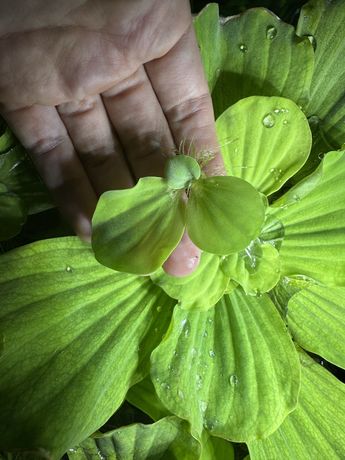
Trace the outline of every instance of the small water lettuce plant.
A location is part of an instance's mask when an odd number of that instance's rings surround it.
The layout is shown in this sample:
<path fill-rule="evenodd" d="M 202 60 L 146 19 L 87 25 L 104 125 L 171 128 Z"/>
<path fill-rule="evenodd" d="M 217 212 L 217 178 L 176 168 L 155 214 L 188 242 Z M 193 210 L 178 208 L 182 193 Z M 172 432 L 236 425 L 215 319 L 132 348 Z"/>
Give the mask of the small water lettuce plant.
<path fill-rule="evenodd" d="M 136 274 L 150 274 L 159 268 L 177 246 L 186 230 L 195 244 L 202 250 L 215 254 L 224 254 L 235 253 L 244 248 L 259 234 L 264 218 L 264 203 L 258 191 L 249 183 L 239 178 L 226 176 L 206 177 L 201 174 L 201 168 L 195 158 L 181 154 L 167 160 L 166 178 L 150 177 L 141 178 L 133 189 L 110 191 L 103 194 L 98 203 L 93 219 L 93 229 L 92 244 L 97 260 L 104 265 L 116 270 Z M 231 202 L 236 202 L 236 206 L 228 206 Z M 244 208 L 251 218 L 247 218 Z"/>
<path fill-rule="evenodd" d="M 0 446 L 5 456 L 80 460 L 89 458 L 219 460 L 245 457 L 244 442 L 251 460 L 341 458 L 345 456 L 345 410 L 344 385 L 328 369 L 345 368 L 344 313 L 345 279 L 345 152 L 345 101 L 342 66 L 337 65 L 345 52 L 344 32 L 345 9 L 342 1 L 311 0 L 302 10 L 296 31 L 265 9 L 252 9 L 239 16 L 219 20 L 216 4 L 207 6 L 194 22 L 217 117 L 216 125 L 226 171 L 226 176 L 205 177 L 198 155 L 178 155 L 168 160 L 165 178 L 142 178 L 133 189 L 107 192 L 101 198 L 94 216 L 92 246 L 73 237 L 52 238 L 19 247 L 0 256 Z M 189 276 L 176 278 L 166 274 L 160 266 L 177 245 L 186 229 L 194 243 L 202 249 L 199 268 Z M 129 406 L 138 414 L 149 416 L 144 423 L 124 423 Z"/>

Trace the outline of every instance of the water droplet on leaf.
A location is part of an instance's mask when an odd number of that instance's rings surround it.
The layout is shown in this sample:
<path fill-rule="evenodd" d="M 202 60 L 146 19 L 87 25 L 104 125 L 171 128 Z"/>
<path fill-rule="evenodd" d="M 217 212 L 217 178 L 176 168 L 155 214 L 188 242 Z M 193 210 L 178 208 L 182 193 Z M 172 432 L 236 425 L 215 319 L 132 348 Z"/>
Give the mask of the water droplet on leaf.
<path fill-rule="evenodd" d="M 208 353 L 211 358 L 214 358 L 215 356 L 215 352 L 213 350 L 209 350 L 209 353 Z"/>
<path fill-rule="evenodd" d="M 262 124 L 267 128 L 271 128 L 275 126 L 275 118 L 273 114 L 272 113 L 268 113 L 263 117 L 262 122 Z"/>
<path fill-rule="evenodd" d="M 157 306 L 156 308 L 157 312 L 161 312 L 162 308 L 162 306 Z"/>
<path fill-rule="evenodd" d="M 200 374 L 197 374 L 196 377 L 196 383 L 197 389 L 201 389 L 203 382 L 203 380 Z"/>
<path fill-rule="evenodd" d="M 229 376 L 229 382 L 231 386 L 236 386 L 238 383 L 238 379 L 237 375 L 233 374 Z"/>
<path fill-rule="evenodd" d="M 242 53 L 246 53 L 248 50 L 247 46 L 245 44 L 241 44 L 240 43 L 239 48 Z"/>
<path fill-rule="evenodd" d="M 162 382 L 161 385 L 162 389 L 169 391 L 171 388 L 169 384 L 165 382 Z"/>
<path fill-rule="evenodd" d="M 183 391 L 179 389 L 178 392 L 178 396 L 180 399 L 184 399 L 184 395 Z"/>
<path fill-rule="evenodd" d="M 73 268 L 69 265 L 67 265 L 65 269 L 66 272 L 71 273 L 73 272 Z"/>
<path fill-rule="evenodd" d="M 310 42 L 315 52 L 317 45 L 316 40 L 314 36 L 312 35 L 306 35 L 306 36 Z"/>
<path fill-rule="evenodd" d="M 270 40 L 273 40 L 277 35 L 277 30 L 276 28 L 272 26 L 268 26 L 266 30 L 266 38 Z"/>
<path fill-rule="evenodd" d="M 207 408 L 207 402 L 203 401 L 204 400 L 199 400 L 199 407 L 201 412 L 205 412 Z"/>

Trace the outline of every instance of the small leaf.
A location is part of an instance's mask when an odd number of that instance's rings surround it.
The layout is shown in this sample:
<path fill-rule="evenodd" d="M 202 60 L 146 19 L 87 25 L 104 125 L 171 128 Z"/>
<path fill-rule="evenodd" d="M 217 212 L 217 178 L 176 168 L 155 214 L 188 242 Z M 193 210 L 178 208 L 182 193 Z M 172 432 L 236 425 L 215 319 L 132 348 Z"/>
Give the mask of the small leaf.
<path fill-rule="evenodd" d="M 282 225 L 275 230 L 279 232 L 280 244 L 281 272 L 285 275 L 304 275 L 322 283 L 332 286 L 345 286 L 345 241 L 344 237 L 345 219 L 345 151 L 329 152 L 324 158 L 319 169 L 305 180 L 303 190 L 310 192 L 300 197 L 298 193 L 298 184 L 295 193 L 289 191 L 289 198 L 282 197 L 268 212 Z M 308 180 L 312 185 L 307 187 Z M 294 200 L 290 198 L 295 194 Z"/>
<path fill-rule="evenodd" d="M 199 179 L 201 172 L 200 166 L 195 159 L 189 156 L 183 155 L 176 155 L 168 160 L 166 165 L 165 176 L 167 180 L 168 186 L 173 189 L 184 189 L 188 187 L 193 180 Z"/>
<path fill-rule="evenodd" d="M 239 288 L 227 295 L 213 308 L 206 312 L 182 310 L 175 306 L 172 322 L 164 341 L 152 353 L 151 377 L 159 397 L 168 410 L 191 423 L 193 435 L 200 439 L 203 427 L 211 434 L 230 440 L 242 442 L 267 436 L 279 427 L 287 415 L 296 407 L 299 388 L 300 371 L 297 353 L 275 306 L 265 294 L 259 298 L 246 296 Z"/>
<path fill-rule="evenodd" d="M 20 145 L 16 145 L 6 153 L 0 155 L 0 183 L 5 184 L 8 190 L 12 193 L 16 194 L 22 201 L 22 205 L 26 210 L 28 214 L 37 213 L 53 207 L 47 191 L 25 151 Z"/>
<path fill-rule="evenodd" d="M 185 206 L 181 196 L 183 192 L 170 190 L 165 180 L 157 177 L 146 177 L 139 180 L 135 187 L 125 190 L 119 190 L 106 192 L 101 196 L 92 220 L 93 227 L 92 244 L 97 260 L 104 265 L 118 271 L 139 274 L 150 274 L 159 268 L 175 248 L 181 239 L 184 231 L 184 218 Z"/>
<path fill-rule="evenodd" d="M 229 139 L 233 142 L 224 142 L 222 149 L 222 154 L 228 174 L 236 176 L 246 180 L 262 193 L 269 195 L 281 188 L 283 184 L 301 168 L 307 159 L 310 152 L 312 138 L 308 122 L 305 116 L 295 103 L 290 100 L 279 97 L 265 97 L 253 96 L 240 101 L 226 110 L 218 119 L 216 123 L 218 137 L 222 145 L 222 139 Z"/>
<path fill-rule="evenodd" d="M 0 444 L 3 450 L 44 448 L 54 458 L 59 458 L 68 448 L 79 443 L 105 423 L 122 402 L 130 386 L 146 374 L 151 350 L 158 345 L 170 321 L 173 303 L 164 293 L 147 278 L 114 272 L 97 263 L 89 246 L 73 237 L 47 240 L 29 245 L 7 253 L 0 258 L 0 305 L 0 333 L 3 337 L 3 352 L 0 358 L 1 375 L 0 384 Z"/>
<path fill-rule="evenodd" d="M 345 288 L 339 287 L 312 286 L 298 292 L 289 300 L 287 318 L 289 327 L 293 335 L 294 340 L 305 349 L 321 356 L 330 362 L 340 367 L 345 368 L 345 308 L 344 304 L 345 292 Z"/>
<path fill-rule="evenodd" d="M 260 244 L 256 239 L 242 252 L 228 256 L 222 263 L 222 269 L 232 280 L 241 285 L 245 292 L 250 295 L 255 295 L 270 291 L 278 282 L 280 278 L 280 267 L 279 252 L 269 243 Z"/>
<path fill-rule="evenodd" d="M 187 422 L 172 416 L 166 417 L 151 425 L 138 424 L 134 424 L 117 429 L 104 434 L 98 433 L 82 442 L 81 445 L 71 449 L 67 452 L 69 460 L 87 460 L 91 458 L 129 460 L 140 460 L 159 459 L 174 460 L 181 457 L 175 457 L 174 452 L 179 452 L 185 460 L 198 460 L 200 448 L 196 440 L 193 439 L 189 433 Z"/>
<path fill-rule="evenodd" d="M 197 16 L 194 22 L 197 38 L 206 75 L 212 95 L 216 118 L 229 107 L 239 100 L 249 96 L 257 95 L 272 96 L 281 96 L 291 99 L 300 104 L 304 104 L 307 98 L 313 70 L 314 56 L 313 47 L 307 38 L 301 38 L 296 36 L 294 27 L 279 20 L 277 16 L 263 8 L 251 9 L 240 15 L 231 17 L 225 20 L 218 15 L 218 5 L 210 4 Z"/>
<path fill-rule="evenodd" d="M 26 213 L 22 201 L 18 196 L 13 193 L 7 192 L 7 187 L 0 182 L 0 241 L 6 240 L 14 236 L 19 233 L 26 219 Z"/>
<path fill-rule="evenodd" d="M 11 131 L 7 126 L 2 133 L 1 131 L 0 133 L 0 154 L 6 153 L 8 151 L 14 146 L 16 142 L 14 136 Z M 1 119 L 0 122 L 1 124 Z M 1 126 L 0 129 L 1 130 Z"/>
<path fill-rule="evenodd" d="M 192 274 L 182 277 L 176 277 L 166 274 L 162 268 L 150 276 L 153 282 L 162 288 L 169 296 L 179 300 L 180 307 L 184 309 L 194 309 L 205 310 L 215 305 L 224 293 L 228 285 L 229 277 L 224 274 L 220 267 L 221 262 L 219 257 L 215 255 L 203 252 L 201 258 L 199 266 Z"/>
<path fill-rule="evenodd" d="M 301 360 L 302 364 L 301 387 L 299 398 L 299 403 L 295 411 L 291 413 L 277 431 L 266 439 L 249 442 L 250 460 L 270 460 L 283 458 L 287 460 L 324 459 L 337 460 L 344 457 L 345 447 L 345 437 L 344 433 L 345 419 L 345 394 L 344 385 L 302 351 Z"/>
<path fill-rule="evenodd" d="M 264 220 L 264 206 L 260 194 L 248 183 L 241 179 L 233 177 L 208 177 L 199 180 L 192 185 L 187 206 L 187 230 L 192 241 L 201 249 L 210 253 L 224 255 L 240 251 L 246 247 L 259 233 Z"/>

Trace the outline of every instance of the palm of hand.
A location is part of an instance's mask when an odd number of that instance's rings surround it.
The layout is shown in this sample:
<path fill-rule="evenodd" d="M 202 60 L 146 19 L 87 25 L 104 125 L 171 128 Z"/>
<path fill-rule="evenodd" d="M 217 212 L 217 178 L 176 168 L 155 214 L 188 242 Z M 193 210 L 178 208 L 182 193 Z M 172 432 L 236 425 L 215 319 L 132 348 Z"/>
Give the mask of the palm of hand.
<path fill-rule="evenodd" d="M 162 175 L 166 155 L 184 140 L 194 141 L 196 148 L 215 148 L 216 142 L 211 104 L 191 24 L 188 1 L 120 0 L 115 1 L 99 0 L 90 2 L 60 3 L 56 11 L 52 10 L 52 4 L 45 2 L 32 14 L 21 14 L 3 27 L 5 33 L 0 41 L 0 95 L 1 111 L 31 155 L 39 171 L 61 209 L 79 235 L 89 237 L 90 221 L 98 196 L 107 189 L 130 187 L 136 178 L 147 175 Z M 198 249 L 186 237 L 166 266 L 171 273 L 184 274 L 191 270 L 198 257 Z"/>

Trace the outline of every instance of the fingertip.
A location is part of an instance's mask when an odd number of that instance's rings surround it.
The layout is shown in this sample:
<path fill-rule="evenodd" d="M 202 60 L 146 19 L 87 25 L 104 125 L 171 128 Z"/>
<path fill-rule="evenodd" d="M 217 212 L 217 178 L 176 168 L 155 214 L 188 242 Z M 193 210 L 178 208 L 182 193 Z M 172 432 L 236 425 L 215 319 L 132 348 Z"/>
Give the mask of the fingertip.
<path fill-rule="evenodd" d="M 74 226 L 77 236 L 83 241 L 89 243 L 91 243 L 92 226 L 91 225 L 90 219 L 89 219 L 85 216 L 79 216 Z"/>
<path fill-rule="evenodd" d="M 194 272 L 197 268 L 199 264 L 200 260 L 201 252 L 199 248 L 191 241 L 187 233 L 185 232 L 179 244 L 163 265 L 163 268 L 166 273 L 172 276 L 179 277 L 183 277 L 188 275 Z"/>

